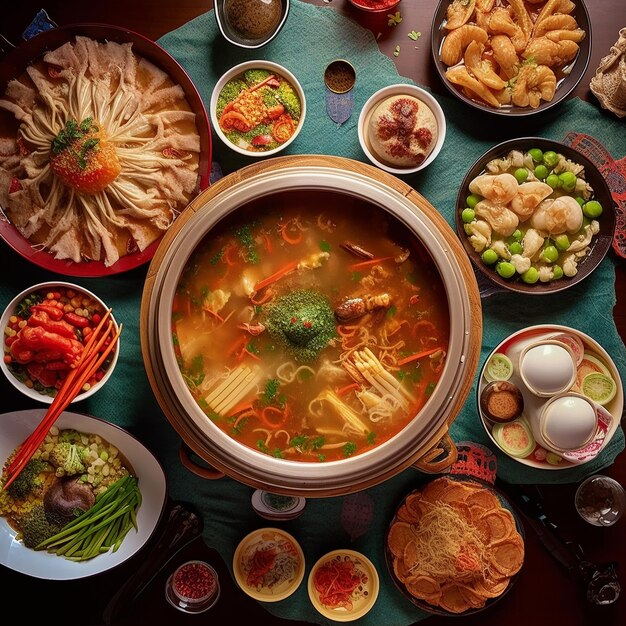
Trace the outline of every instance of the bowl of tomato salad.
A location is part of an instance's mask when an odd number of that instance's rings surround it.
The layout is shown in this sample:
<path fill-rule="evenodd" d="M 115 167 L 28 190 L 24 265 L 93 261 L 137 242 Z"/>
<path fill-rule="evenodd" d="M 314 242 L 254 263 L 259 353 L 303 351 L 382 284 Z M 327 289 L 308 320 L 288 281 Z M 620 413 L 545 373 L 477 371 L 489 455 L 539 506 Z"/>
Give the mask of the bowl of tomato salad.
<path fill-rule="evenodd" d="M 210 104 L 212 127 L 219 138 L 229 147 L 238 153 L 253 157 L 271 156 L 283 150 L 295 140 L 301 129 L 306 115 L 306 101 L 304 92 L 296 77 L 287 68 L 275 63 L 263 60 L 251 60 L 233 67 L 222 76 L 216 84 L 212 93 Z"/>
<path fill-rule="evenodd" d="M 3 358 L 0 362 L 0 367 L 11 384 L 22 393 L 34 400 L 50 404 L 70 372 L 77 366 L 90 335 L 102 320 L 109 308 L 101 299 L 85 288 L 66 282 L 45 282 L 33 286 L 16 295 L 6 308 L 0 320 L 0 326 L 3 330 Z M 111 375 L 118 359 L 119 344 L 111 352 L 73 401 L 81 401 L 92 395 L 102 387 Z M 107 339 L 98 351 L 103 352 L 111 339 Z M 116 321 L 110 313 L 110 319 L 117 329 Z"/>

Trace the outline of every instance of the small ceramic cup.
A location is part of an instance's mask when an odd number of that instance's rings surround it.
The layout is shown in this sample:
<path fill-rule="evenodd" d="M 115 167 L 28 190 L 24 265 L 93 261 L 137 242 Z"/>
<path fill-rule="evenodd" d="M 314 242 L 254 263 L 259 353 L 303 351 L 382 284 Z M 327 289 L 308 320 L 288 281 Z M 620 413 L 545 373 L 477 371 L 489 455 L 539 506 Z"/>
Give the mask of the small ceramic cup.
<path fill-rule="evenodd" d="M 581 394 L 571 392 L 557 395 L 546 403 L 541 411 L 539 418 L 539 435 L 540 443 L 550 450 L 558 454 L 581 449 L 592 441 L 598 430 L 598 419 L 596 406 L 593 402 Z"/>
<path fill-rule="evenodd" d="M 571 389 L 576 380 L 577 369 L 575 356 L 570 346 L 562 342 L 554 340 L 544 340 L 530 344 L 523 349 L 519 356 L 519 373 L 526 387 L 535 395 L 541 397 L 551 397 Z"/>

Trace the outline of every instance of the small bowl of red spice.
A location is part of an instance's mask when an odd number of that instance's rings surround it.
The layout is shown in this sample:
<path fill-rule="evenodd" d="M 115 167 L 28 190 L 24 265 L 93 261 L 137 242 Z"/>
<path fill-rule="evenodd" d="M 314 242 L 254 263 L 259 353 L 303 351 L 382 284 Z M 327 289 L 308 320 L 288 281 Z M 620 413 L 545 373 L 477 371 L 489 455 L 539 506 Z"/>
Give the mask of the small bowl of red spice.
<path fill-rule="evenodd" d="M 0 363 L 0 368 L 13 386 L 31 399 L 50 404 L 68 375 L 77 365 L 92 333 L 101 322 L 109 308 L 98 296 L 83 287 L 68 282 L 46 282 L 34 285 L 15 296 L 5 309 L 0 321 L 3 334 L 3 357 Z M 112 374 L 119 355 L 119 343 L 104 360 L 73 401 L 78 402 L 91 396 L 103 386 Z M 103 353 L 111 338 L 107 338 L 97 351 Z M 111 313 L 109 318 L 117 330 L 117 325 Z"/>
<path fill-rule="evenodd" d="M 166 598 L 171 605 L 180 610 L 187 613 L 201 613 L 212 607 L 218 600 L 220 593 L 220 588 L 218 575 L 214 568 L 204 561 L 196 560 L 191 560 L 182 564 L 171 574 L 166 583 Z"/>
<path fill-rule="evenodd" d="M 388 11 L 396 7 L 400 2 L 400 0 L 349 0 L 350 4 L 361 10 L 375 13 L 376 12 L 381 12 Z"/>
<path fill-rule="evenodd" d="M 446 122 L 443 110 L 433 95 L 421 88 L 411 84 L 396 84 L 385 87 L 376 92 L 367 100 L 360 113 L 358 125 L 359 140 L 364 153 L 373 164 L 392 174 L 410 174 L 421 170 L 428 166 L 438 155 L 444 143 L 446 131 Z"/>

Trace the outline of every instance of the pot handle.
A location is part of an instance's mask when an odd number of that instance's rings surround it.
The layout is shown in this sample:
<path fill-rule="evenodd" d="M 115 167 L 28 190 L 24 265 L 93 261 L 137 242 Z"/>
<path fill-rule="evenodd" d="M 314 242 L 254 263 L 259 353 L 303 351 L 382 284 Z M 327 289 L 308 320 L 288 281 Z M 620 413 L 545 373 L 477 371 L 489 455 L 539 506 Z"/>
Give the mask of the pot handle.
<path fill-rule="evenodd" d="M 191 458 L 192 450 L 183 442 L 179 448 L 179 458 L 183 466 L 191 472 L 202 478 L 210 480 L 216 480 L 225 477 L 224 473 L 214 468 L 201 466 L 195 463 Z"/>
<path fill-rule="evenodd" d="M 458 452 L 456 446 L 450 437 L 447 428 L 438 443 L 412 465 L 423 472 L 433 474 L 440 473 L 451 466 L 457 460 Z"/>

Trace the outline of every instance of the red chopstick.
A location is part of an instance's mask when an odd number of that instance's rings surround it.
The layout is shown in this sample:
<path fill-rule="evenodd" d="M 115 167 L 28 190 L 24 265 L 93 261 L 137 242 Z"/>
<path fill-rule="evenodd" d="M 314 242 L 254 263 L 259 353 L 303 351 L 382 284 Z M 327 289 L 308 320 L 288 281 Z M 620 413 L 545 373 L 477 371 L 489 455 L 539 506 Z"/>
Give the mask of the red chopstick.
<path fill-rule="evenodd" d="M 84 348 L 79 362 L 76 367 L 71 370 L 46 412 L 40 423 L 27 439 L 23 442 L 15 456 L 8 466 L 6 471 L 7 479 L 3 487 L 4 490 L 14 481 L 44 440 L 55 421 L 80 392 L 87 381 L 91 379 L 101 366 L 117 343 L 123 327 L 121 324 L 115 333 L 113 322 L 109 320 L 104 331 L 102 330 L 112 309 L 109 309 L 91 335 Z M 109 345 L 104 347 L 105 341 L 112 335 Z"/>

